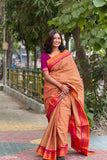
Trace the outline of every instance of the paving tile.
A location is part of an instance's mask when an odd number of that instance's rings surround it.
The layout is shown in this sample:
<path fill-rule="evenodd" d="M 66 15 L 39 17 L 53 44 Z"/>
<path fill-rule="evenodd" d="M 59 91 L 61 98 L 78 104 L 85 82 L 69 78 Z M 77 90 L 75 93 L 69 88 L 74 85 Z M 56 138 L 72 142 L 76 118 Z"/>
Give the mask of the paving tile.
<path fill-rule="evenodd" d="M 30 143 L 30 141 L 35 141 L 33 140 L 39 139 L 43 136 L 44 130 L 39 130 L 37 131 L 5 131 L 7 132 L 4 131 L 0 132 L 0 142 L 9 142 L 24 143 Z"/>
<path fill-rule="evenodd" d="M 42 157 L 36 154 L 36 150 L 44 133 L 45 129 L 47 125 L 47 120 L 43 114 L 39 114 L 39 115 L 33 112 L 30 112 L 22 109 L 24 104 L 19 103 L 19 101 L 15 100 L 13 97 L 9 96 L 3 92 L 1 90 L 0 95 L 0 160 L 42 160 Z M 107 136 L 91 136 L 90 139 L 89 149 L 95 151 L 96 153 L 90 156 L 86 156 L 70 148 L 70 135 L 69 137 L 69 147 L 68 152 L 66 156 L 66 160 L 107 160 Z"/>
<path fill-rule="evenodd" d="M 14 143 L 8 142 L 10 143 L 6 142 L 1 142 L 0 145 L 0 157 L 5 156 L 13 155 L 24 151 L 27 150 L 28 150 L 35 147 L 35 146 L 39 146 L 35 144 L 25 143 Z"/>
<path fill-rule="evenodd" d="M 90 139 L 90 148 L 92 148 L 102 150 L 107 150 L 107 136 L 91 136 Z"/>

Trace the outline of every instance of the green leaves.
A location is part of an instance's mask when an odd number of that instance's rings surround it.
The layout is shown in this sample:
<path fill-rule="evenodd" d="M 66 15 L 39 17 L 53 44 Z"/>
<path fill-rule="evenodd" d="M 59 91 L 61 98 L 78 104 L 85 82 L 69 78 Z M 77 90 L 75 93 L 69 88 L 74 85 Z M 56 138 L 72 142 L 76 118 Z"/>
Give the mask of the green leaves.
<path fill-rule="evenodd" d="M 41 39 L 45 39 L 44 38 L 49 30 L 50 30 L 50 27 L 47 22 L 51 19 L 56 16 L 57 11 L 57 7 L 54 6 L 54 4 L 53 0 L 47 1 L 49 0 L 27 0 L 23 0 L 23 2 L 20 0 L 6 0 L 6 16 L 7 28 L 10 33 L 14 35 L 17 35 L 17 40 L 25 42 L 26 40 L 26 45 L 27 45 L 29 49 L 34 48 L 34 50 L 36 45 L 40 45 L 40 42 L 43 43 Z"/>
<path fill-rule="evenodd" d="M 92 48 L 92 47 L 96 50 L 98 50 L 102 48 L 107 48 L 106 43 L 107 45 L 107 15 L 106 11 L 107 5 L 107 0 L 85 0 L 77 1 L 73 1 L 67 0 L 69 1 L 63 1 L 61 0 L 59 4 L 59 8 L 58 12 L 57 17 L 49 21 L 49 25 L 53 26 L 54 25 L 64 32 L 71 32 L 77 26 L 81 27 L 81 45 L 85 45 Z"/>
<path fill-rule="evenodd" d="M 82 7 L 77 9 L 72 11 L 72 14 L 73 18 L 79 18 L 81 14 L 83 14 L 85 11 L 86 10 Z"/>
<path fill-rule="evenodd" d="M 68 24 L 71 20 L 71 15 L 64 15 L 63 19 L 64 17 L 63 21 L 64 20 L 65 25 L 66 24 Z"/>
<path fill-rule="evenodd" d="M 107 28 L 104 29 L 105 33 L 107 33 Z"/>
<path fill-rule="evenodd" d="M 103 90 L 101 89 L 102 87 L 101 88 L 102 82 L 103 79 L 104 81 L 104 77 L 107 78 L 107 57 L 104 57 L 104 50 L 100 50 L 100 55 L 98 52 L 94 52 L 93 50 L 93 52 L 89 59 L 90 63 L 90 69 L 89 69 L 91 74 L 90 85 L 90 90 L 85 91 L 85 104 L 84 108 L 86 112 L 87 116 L 89 120 L 90 123 L 91 121 L 93 125 L 93 120 L 99 120 L 103 115 L 104 117 L 104 109 L 106 106 L 105 99 L 106 101 L 106 94 L 105 92 L 105 96 Z"/>
<path fill-rule="evenodd" d="M 48 23 L 50 26 L 55 25 L 55 26 L 59 26 L 59 18 L 57 17 L 53 18 L 52 20 L 48 21 Z"/>
<path fill-rule="evenodd" d="M 105 0 L 93 0 L 93 2 L 96 8 L 97 7 L 101 7 L 105 5 L 107 1 Z"/>
<path fill-rule="evenodd" d="M 89 109 L 85 103 L 84 105 L 84 109 L 88 118 L 90 125 L 91 129 L 94 125 L 94 117 L 93 108 L 91 108 Z"/>

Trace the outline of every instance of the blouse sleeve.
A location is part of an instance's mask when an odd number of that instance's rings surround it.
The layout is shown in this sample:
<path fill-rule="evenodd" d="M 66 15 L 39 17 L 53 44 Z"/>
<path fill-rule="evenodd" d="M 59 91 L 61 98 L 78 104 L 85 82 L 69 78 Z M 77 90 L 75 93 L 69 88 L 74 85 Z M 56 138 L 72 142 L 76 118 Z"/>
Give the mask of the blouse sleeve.
<path fill-rule="evenodd" d="M 43 53 L 41 56 L 41 68 L 43 72 L 46 71 L 48 71 L 48 68 L 46 60 L 47 61 L 46 55 Z"/>

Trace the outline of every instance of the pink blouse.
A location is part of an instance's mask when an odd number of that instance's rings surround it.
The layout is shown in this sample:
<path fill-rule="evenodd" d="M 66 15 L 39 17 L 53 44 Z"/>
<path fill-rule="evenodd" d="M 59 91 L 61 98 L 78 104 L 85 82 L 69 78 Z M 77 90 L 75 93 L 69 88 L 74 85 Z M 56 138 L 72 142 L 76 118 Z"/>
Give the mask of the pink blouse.
<path fill-rule="evenodd" d="M 47 53 L 43 53 L 41 56 L 41 66 L 43 73 L 45 71 L 49 71 L 47 64 L 47 60 L 51 58 Z"/>

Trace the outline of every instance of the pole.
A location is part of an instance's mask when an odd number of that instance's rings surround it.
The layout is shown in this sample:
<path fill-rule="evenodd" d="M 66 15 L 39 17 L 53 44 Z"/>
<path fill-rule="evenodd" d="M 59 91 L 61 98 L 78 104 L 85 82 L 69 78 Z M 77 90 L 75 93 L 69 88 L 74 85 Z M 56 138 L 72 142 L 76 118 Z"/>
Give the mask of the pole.
<path fill-rule="evenodd" d="M 6 61 L 7 55 L 7 51 L 8 50 L 4 49 L 3 63 L 3 85 L 6 85 Z M 6 41 L 6 34 L 5 21 L 5 0 L 3 0 L 3 22 L 4 26 L 3 35 L 3 43 L 7 42 Z"/>

